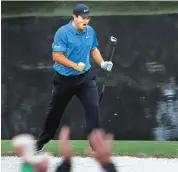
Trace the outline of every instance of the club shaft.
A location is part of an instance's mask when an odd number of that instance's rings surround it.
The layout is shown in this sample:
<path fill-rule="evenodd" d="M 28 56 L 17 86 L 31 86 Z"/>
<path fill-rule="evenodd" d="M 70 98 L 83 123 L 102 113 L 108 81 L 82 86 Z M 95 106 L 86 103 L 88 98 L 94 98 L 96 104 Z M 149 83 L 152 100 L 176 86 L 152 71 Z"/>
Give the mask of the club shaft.
<path fill-rule="evenodd" d="M 105 79 L 104 84 L 103 84 L 101 93 L 99 101 L 101 103 L 102 102 L 105 89 L 107 82 L 107 78 L 109 74 L 109 72 L 107 72 L 105 76 Z M 110 58 L 110 60 L 111 62 L 115 51 L 117 40 L 114 44 L 114 46 L 113 46 Z"/>

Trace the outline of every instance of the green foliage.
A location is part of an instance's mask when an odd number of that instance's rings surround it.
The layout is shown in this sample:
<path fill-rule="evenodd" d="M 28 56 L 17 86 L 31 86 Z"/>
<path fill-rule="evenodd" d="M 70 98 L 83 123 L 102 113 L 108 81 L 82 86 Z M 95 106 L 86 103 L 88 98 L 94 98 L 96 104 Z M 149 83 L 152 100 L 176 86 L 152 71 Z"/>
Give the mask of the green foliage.
<path fill-rule="evenodd" d="M 87 2 L 83 2 L 90 7 L 94 16 L 118 15 L 143 15 L 150 14 L 148 15 L 155 14 L 169 14 L 178 13 L 178 2 L 172 1 L 173 2 L 165 1 L 167 2 L 151 1 L 153 2 L 148 1 L 144 2 L 144 1 L 106 1 L 100 2 L 102 1 L 85 1 Z M 76 1 L 70 1 L 72 2 L 66 1 L 20 1 L 2 1 L 2 17 L 6 17 L 33 16 L 71 16 L 72 14 L 73 7 L 79 3 L 80 3 L 80 1 L 74 2 Z"/>

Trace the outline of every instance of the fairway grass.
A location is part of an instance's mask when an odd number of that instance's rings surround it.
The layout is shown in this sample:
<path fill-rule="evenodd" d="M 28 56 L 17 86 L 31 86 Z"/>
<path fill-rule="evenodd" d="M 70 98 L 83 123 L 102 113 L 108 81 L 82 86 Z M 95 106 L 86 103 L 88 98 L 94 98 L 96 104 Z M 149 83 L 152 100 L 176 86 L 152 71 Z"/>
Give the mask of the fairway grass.
<path fill-rule="evenodd" d="M 174 155 L 178 156 L 178 141 L 114 141 L 113 144 L 112 154 L 127 154 L 142 155 L 140 154 L 149 155 Z M 70 144 L 74 153 L 79 154 L 86 152 L 88 149 L 89 151 L 89 146 L 88 141 L 84 140 L 73 140 L 69 142 L 71 143 Z M 58 153 L 59 151 L 59 142 L 56 140 L 52 140 L 47 144 L 45 145 L 44 150 L 45 152 Z M 12 153 L 13 151 L 12 145 L 10 140 L 1 140 L 1 152 L 4 153 Z"/>

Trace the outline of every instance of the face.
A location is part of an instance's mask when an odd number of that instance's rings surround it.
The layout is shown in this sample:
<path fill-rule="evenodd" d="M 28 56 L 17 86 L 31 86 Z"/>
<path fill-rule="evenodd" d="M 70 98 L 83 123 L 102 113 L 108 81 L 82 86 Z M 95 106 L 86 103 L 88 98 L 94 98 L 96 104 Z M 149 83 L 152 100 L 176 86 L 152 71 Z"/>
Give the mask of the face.
<path fill-rule="evenodd" d="M 90 17 L 89 17 L 75 16 L 74 14 L 73 19 L 74 17 L 75 26 L 76 26 L 78 30 L 82 30 L 85 29 L 88 24 L 90 20 Z"/>
<path fill-rule="evenodd" d="M 25 148 L 21 145 L 19 145 L 15 147 L 15 154 L 19 157 L 21 157 L 25 155 L 25 150 L 24 152 Z"/>

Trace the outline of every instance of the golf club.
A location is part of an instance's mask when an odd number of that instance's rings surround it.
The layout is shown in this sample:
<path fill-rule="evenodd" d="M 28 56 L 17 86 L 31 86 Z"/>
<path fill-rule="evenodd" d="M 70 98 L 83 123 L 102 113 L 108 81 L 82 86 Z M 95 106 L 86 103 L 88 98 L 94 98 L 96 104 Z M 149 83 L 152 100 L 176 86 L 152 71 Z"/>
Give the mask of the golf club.
<path fill-rule="evenodd" d="M 117 38 L 116 38 L 113 36 L 110 37 L 110 41 L 112 44 L 112 49 L 110 57 L 110 61 L 112 61 L 114 54 L 117 42 Z M 107 76 L 108 78 L 109 70 L 106 74 L 104 84 L 103 84 L 101 93 L 99 101 L 100 104 L 102 102 L 105 89 L 107 81 Z"/>

